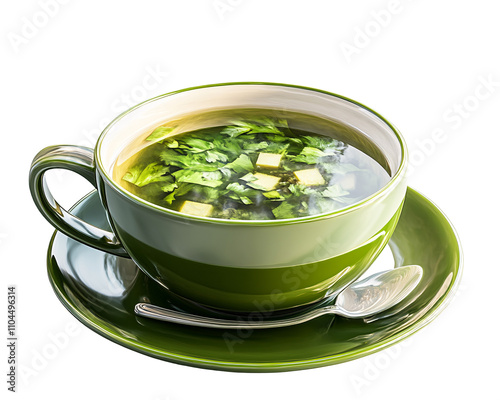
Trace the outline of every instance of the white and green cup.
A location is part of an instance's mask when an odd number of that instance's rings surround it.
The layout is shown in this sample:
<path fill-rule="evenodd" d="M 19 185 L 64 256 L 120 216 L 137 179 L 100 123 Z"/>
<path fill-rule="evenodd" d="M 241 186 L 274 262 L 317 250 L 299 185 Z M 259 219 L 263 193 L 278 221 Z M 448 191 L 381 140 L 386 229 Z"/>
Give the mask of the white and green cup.
<path fill-rule="evenodd" d="M 230 83 L 197 87 L 170 93 L 145 101 L 120 115 L 107 126 L 100 136 L 95 149 L 65 145 L 46 148 L 34 158 L 30 173 L 30 187 L 34 201 L 45 218 L 61 232 L 85 244 L 109 253 L 132 258 L 141 270 L 172 293 L 201 304 L 219 309 L 244 312 L 280 310 L 309 304 L 333 295 L 360 276 L 372 263 L 387 243 L 397 223 L 404 201 L 406 190 L 407 148 L 399 132 L 381 116 L 359 103 L 325 91 L 289 85 L 261 83 Z M 371 143 L 382 153 L 390 170 L 390 180 L 381 190 L 353 205 L 331 213 L 292 219 L 260 221 L 226 220 L 189 215 L 157 206 L 130 193 L 112 179 L 113 166 L 121 152 L 143 132 L 182 115 L 201 113 L 217 109 L 238 109 L 242 108 L 277 109 L 316 116 L 350 126 Z M 104 231 L 72 215 L 58 204 L 45 184 L 44 173 L 53 168 L 69 169 L 83 176 L 97 188 L 112 231 Z"/>

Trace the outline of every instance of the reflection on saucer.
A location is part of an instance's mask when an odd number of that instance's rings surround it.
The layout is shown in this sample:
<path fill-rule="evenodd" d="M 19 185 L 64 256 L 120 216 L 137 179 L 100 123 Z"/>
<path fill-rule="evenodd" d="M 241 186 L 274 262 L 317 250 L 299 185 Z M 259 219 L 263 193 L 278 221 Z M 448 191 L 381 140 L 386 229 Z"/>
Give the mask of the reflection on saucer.
<path fill-rule="evenodd" d="M 78 242 L 72 240 L 67 242 L 66 262 L 69 267 L 64 271 L 69 274 L 72 279 L 78 281 L 94 295 L 98 295 L 111 298 L 118 297 L 124 297 L 126 293 L 132 286 L 139 273 L 139 269 L 131 259 L 117 257 L 110 254 L 99 251 L 90 251 L 84 246 Z M 81 263 L 82 257 L 86 259 L 86 263 Z"/>
<path fill-rule="evenodd" d="M 205 368 L 239 371 L 283 371 L 317 367 L 348 361 L 381 350 L 406 338 L 433 320 L 448 303 L 457 288 L 461 272 L 461 252 L 457 237 L 450 223 L 437 207 L 412 189 L 408 189 L 407 198 L 396 230 L 378 265 L 384 270 L 395 266 L 415 264 L 422 266 L 424 271 L 422 279 L 415 291 L 396 306 L 370 318 L 359 320 L 328 316 L 318 318 L 299 325 L 276 329 L 229 331 L 180 325 L 137 317 L 134 313 L 135 303 L 148 302 L 165 307 L 173 307 L 182 311 L 203 313 L 209 316 L 212 311 L 201 308 L 188 310 L 189 304 L 180 302 L 162 287 L 142 273 L 131 260 L 107 254 L 79 243 L 59 233 L 55 233 L 49 249 L 48 266 L 49 278 L 57 296 L 70 312 L 84 324 L 101 335 L 128 348 L 159 359 Z M 106 229 L 106 219 L 96 193 L 89 195 L 76 205 L 73 211 L 79 217 Z M 377 272 L 370 268 L 368 274 Z"/>

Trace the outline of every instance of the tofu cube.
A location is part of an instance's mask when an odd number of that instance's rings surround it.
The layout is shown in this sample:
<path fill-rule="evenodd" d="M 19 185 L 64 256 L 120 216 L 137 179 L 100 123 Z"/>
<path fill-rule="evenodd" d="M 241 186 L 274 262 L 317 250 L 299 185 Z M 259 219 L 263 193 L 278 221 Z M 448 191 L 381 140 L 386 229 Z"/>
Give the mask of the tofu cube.
<path fill-rule="evenodd" d="M 259 155 L 256 164 L 258 166 L 266 168 L 278 168 L 280 164 L 282 156 L 282 154 L 263 153 L 259 153 Z"/>
<path fill-rule="evenodd" d="M 325 180 L 317 168 L 312 168 L 314 169 L 310 169 L 295 171 L 294 173 L 299 182 L 300 183 L 307 186 L 314 186 L 321 185 L 325 184 Z"/>
<path fill-rule="evenodd" d="M 279 177 L 274 176 L 260 173 L 256 173 L 253 175 L 256 179 L 250 182 L 249 181 L 249 186 L 255 187 L 254 186 L 254 185 L 260 187 L 258 188 L 262 187 L 265 191 L 270 191 L 274 189 L 275 189 L 281 178 Z"/>
<path fill-rule="evenodd" d="M 183 213 L 189 214 L 192 215 L 205 217 L 209 216 L 212 212 L 213 210 L 213 206 L 209 204 L 201 203 L 197 202 L 189 201 L 186 200 L 181 207 L 179 211 Z"/>
<path fill-rule="evenodd" d="M 342 179 L 339 183 L 340 185 L 344 190 L 351 191 L 356 187 L 356 175 L 352 173 L 347 173 Z"/>

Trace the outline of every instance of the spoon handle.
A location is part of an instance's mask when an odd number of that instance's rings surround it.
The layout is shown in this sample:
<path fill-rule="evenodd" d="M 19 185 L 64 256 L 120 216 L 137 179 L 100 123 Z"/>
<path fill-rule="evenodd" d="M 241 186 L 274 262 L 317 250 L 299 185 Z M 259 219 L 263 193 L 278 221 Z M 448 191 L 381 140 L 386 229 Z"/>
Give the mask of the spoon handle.
<path fill-rule="evenodd" d="M 138 303 L 135 307 L 135 313 L 140 316 L 174 323 L 208 328 L 231 329 L 263 329 L 283 327 L 297 324 L 305 322 L 324 314 L 335 313 L 337 307 L 333 306 L 328 306 L 321 308 L 312 310 L 297 316 L 278 320 L 266 321 L 259 315 L 249 316 L 249 319 L 240 318 L 237 320 L 228 320 L 206 317 L 180 312 L 173 310 L 164 308 L 147 303 Z"/>

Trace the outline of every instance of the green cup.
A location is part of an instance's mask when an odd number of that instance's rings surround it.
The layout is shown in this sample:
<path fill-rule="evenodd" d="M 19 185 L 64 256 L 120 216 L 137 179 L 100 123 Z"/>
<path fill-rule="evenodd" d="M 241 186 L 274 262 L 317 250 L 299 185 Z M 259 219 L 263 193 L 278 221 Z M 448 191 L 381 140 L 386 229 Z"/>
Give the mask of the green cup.
<path fill-rule="evenodd" d="M 40 212 L 59 231 L 87 245 L 120 256 L 132 258 L 141 270 L 172 293 L 200 304 L 218 309 L 243 312 L 268 312 L 306 305 L 334 295 L 362 275 L 386 245 L 397 223 L 404 201 L 406 190 L 407 148 L 399 132 L 381 116 L 364 106 L 347 98 L 323 91 L 297 86 L 263 83 L 231 83 L 197 87 L 170 93 L 145 101 L 120 115 L 108 125 L 100 135 L 95 149 L 67 145 L 47 147 L 34 158 L 29 177 L 32 196 Z M 390 181 L 379 191 L 355 204 L 332 213 L 292 219 L 257 221 L 237 221 L 194 216 L 159 207 L 128 192 L 112 179 L 112 169 L 121 152 L 142 133 L 181 115 L 206 112 L 216 109 L 235 109 L 240 108 L 276 109 L 318 116 L 352 127 L 371 142 L 383 155 L 391 172 Z M 94 185 L 98 191 L 112 231 L 104 231 L 74 216 L 59 205 L 45 183 L 44 172 L 56 168 L 68 169 L 81 175 Z"/>

